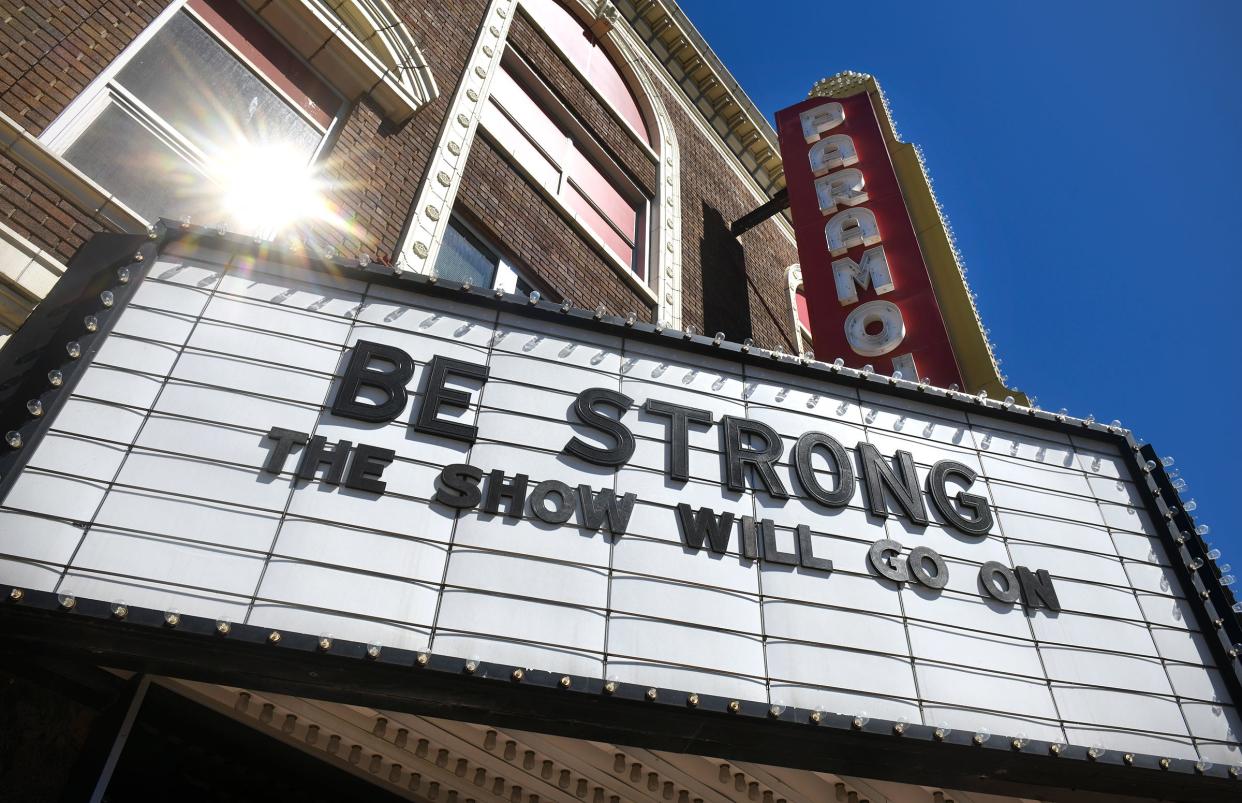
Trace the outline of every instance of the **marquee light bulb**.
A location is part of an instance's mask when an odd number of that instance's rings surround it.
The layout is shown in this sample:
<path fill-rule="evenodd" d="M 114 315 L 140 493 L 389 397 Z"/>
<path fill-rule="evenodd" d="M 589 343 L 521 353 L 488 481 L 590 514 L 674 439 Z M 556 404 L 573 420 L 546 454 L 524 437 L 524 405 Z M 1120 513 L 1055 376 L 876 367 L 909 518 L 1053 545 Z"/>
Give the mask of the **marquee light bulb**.
<path fill-rule="evenodd" d="M 131 276 L 130 271 L 127 267 L 121 267 L 117 269 L 117 278 L 119 283 L 126 284 L 129 282 Z"/>
<path fill-rule="evenodd" d="M 98 320 L 96 316 L 92 315 L 88 315 L 84 317 L 84 326 L 87 332 L 95 332 L 98 328 Z"/>
<path fill-rule="evenodd" d="M 61 371 L 57 369 L 53 369 L 48 372 L 47 377 L 50 385 L 53 387 L 60 387 L 63 383 L 63 375 Z"/>
<path fill-rule="evenodd" d="M 1196 500 L 1192 498 L 1191 500 L 1186 501 L 1183 505 L 1183 509 L 1187 512 L 1194 512 L 1197 508 L 1197 504 Z"/>
<path fill-rule="evenodd" d="M 528 303 L 532 305 L 536 305 L 541 300 L 541 294 L 538 290 L 534 290 L 529 293 L 528 299 Z"/>
<path fill-rule="evenodd" d="M 1207 558 L 1214 561 L 1219 559 L 1221 557 L 1221 553 L 1219 549 L 1210 549 L 1207 554 Z"/>
<path fill-rule="evenodd" d="M 977 745 L 981 745 L 987 742 L 991 737 L 991 731 L 985 728 L 980 728 L 973 734 L 972 741 Z"/>
<path fill-rule="evenodd" d="M 1015 403 L 1015 400 L 1013 396 L 1006 396 L 1002 402 L 1002 406 L 1007 410 L 1012 409 Z"/>
<path fill-rule="evenodd" d="M 1235 602 L 1232 606 L 1233 612 L 1238 613 L 1242 613 L 1242 602 Z"/>
<path fill-rule="evenodd" d="M 44 409 L 42 402 L 38 399 L 30 399 L 26 405 L 28 411 L 31 416 L 38 417 L 43 415 Z"/>
<path fill-rule="evenodd" d="M 66 352 L 70 358 L 77 359 L 81 354 L 81 345 L 76 341 L 71 341 L 65 344 Z"/>
<path fill-rule="evenodd" d="M 1166 456 L 1161 459 L 1161 463 L 1166 467 L 1170 467 L 1175 464 L 1175 459 L 1171 456 Z"/>
<path fill-rule="evenodd" d="M 861 370 L 864 375 L 870 375 L 874 370 L 873 364 L 865 364 Z"/>
<path fill-rule="evenodd" d="M 1195 529 L 1196 534 L 1200 536 L 1207 536 L 1210 532 L 1210 527 L 1205 524 L 1199 524 Z"/>
<path fill-rule="evenodd" d="M 1236 583 L 1236 579 L 1234 575 L 1230 574 L 1227 574 L 1222 576 L 1220 580 L 1220 584 L 1227 587 L 1232 585 Z"/>
<path fill-rule="evenodd" d="M 1144 468 L 1149 472 L 1154 471 L 1157 466 L 1156 462 L 1152 460 L 1147 460 L 1144 465 Z"/>
<path fill-rule="evenodd" d="M 105 308 L 109 308 L 113 306 L 115 302 L 114 294 L 110 290 L 105 290 L 100 293 L 100 301 Z"/>
<path fill-rule="evenodd" d="M 12 449 L 20 448 L 23 444 L 23 439 L 21 433 L 15 430 L 6 432 L 5 441 Z"/>

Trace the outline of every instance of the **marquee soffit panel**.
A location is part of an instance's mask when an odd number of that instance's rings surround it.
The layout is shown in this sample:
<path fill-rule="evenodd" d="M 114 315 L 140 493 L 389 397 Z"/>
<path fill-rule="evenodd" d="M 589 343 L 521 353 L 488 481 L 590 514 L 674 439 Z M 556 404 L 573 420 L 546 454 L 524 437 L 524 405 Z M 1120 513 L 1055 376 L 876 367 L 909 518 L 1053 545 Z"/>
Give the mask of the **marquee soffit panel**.
<path fill-rule="evenodd" d="M 430 68 L 409 29 L 386 0 L 246 0 L 247 5 L 285 39 L 288 44 L 332 81 L 333 85 L 352 101 L 368 95 L 376 102 L 390 123 L 397 125 L 404 123 L 421 107 L 437 97 L 439 90 Z"/>
<path fill-rule="evenodd" d="M 1015 737 L 986 735 L 898 721 L 666 688 L 301 633 L 9 586 L 0 587 L 0 609 L 8 649 L 73 656 L 93 663 L 308 697 L 659 749 L 875 778 L 1041 798 L 1053 787 L 1059 800 L 1103 799 L 1109 795 L 1223 801 L 1237 799 L 1239 766 Z M 1153 521 L 1175 579 L 1233 704 L 1242 699 L 1242 674 L 1235 645 L 1242 642 L 1242 622 L 1232 610 L 1235 601 L 1156 453 L 1121 427 L 848 369 L 610 315 L 408 274 L 398 277 L 379 266 L 313 258 L 211 230 L 165 223 L 147 235 L 98 235 L 72 260 L 66 275 L 2 354 L 0 361 L 0 415 L 10 443 L 0 460 L 0 498 L 7 497 L 52 422 L 164 249 L 193 243 L 197 248 L 261 258 L 311 280 L 352 275 L 368 283 L 426 297 L 428 304 L 456 305 L 515 316 L 534 326 L 565 327 L 676 351 L 688 365 L 713 359 L 830 389 L 871 394 L 899 409 L 928 403 L 948 414 L 978 417 L 994 426 L 1026 427 L 1115 449 L 1135 485 L 1138 506 Z"/>

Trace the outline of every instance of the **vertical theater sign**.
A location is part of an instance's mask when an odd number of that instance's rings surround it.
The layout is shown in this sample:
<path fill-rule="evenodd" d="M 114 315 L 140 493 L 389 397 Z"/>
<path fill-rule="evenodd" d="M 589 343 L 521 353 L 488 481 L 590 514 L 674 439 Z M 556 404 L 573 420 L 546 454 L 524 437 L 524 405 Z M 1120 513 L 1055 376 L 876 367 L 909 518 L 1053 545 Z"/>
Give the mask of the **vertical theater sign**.
<path fill-rule="evenodd" d="M 140 236 L 100 235 L 86 248 L 0 361 L 0 544 L 0 616 L 9 649 L 74 656 L 93 664 L 663 750 L 1042 798 L 1063 790 L 1230 801 L 1239 787 L 1237 604 L 1156 454 L 1121 427 L 943 388 L 915 376 L 954 380 L 911 243 L 883 172 L 872 170 L 864 106 L 814 103 L 803 137 L 826 166 L 814 203 L 828 267 L 818 286 L 846 313 L 882 323 L 838 336 L 898 361 L 893 375 L 862 371 L 530 297 L 274 249 L 252 240 L 182 225 Z"/>
<path fill-rule="evenodd" d="M 816 353 L 823 359 L 841 358 L 848 367 L 872 369 L 880 373 L 971 390 L 1004 389 L 972 305 L 956 257 L 915 149 L 897 140 L 877 85 L 867 76 L 845 74 L 850 81 L 839 78 L 820 83 L 809 99 L 777 113 L 777 126 L 801 267 L 810 328 Z"/>

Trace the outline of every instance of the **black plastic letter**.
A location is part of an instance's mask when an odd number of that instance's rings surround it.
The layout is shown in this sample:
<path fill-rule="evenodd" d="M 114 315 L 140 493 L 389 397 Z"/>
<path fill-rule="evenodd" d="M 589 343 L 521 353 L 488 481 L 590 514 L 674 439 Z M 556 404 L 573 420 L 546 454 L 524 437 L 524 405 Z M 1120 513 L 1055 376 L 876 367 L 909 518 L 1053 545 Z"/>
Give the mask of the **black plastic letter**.
<path fill-rule="evenodd" d="M 483 507 L 483 512 L 494 515 L 499 513 L 501 500 L 508 498 L 508 503 L 506 507 L 505 516 L 509 518 L 518 518 L 523 515 L 526 502 L 526 489 L 528 481 L 528 476 L 524 474 L 516 474 L 511 481 L 507 481 L 503 470 L 496 469 L 490 472 L 487 484 L 486 495 Z"/>
<path fill-rule="evenodd" d="M 831 507 L 845 506 L 853 496 L 855 485 L 855 476 L 846 451 L 840 443 L 827 434 L 818 432 L 807 432 L 798 439 L 794 451 L 794 463 L 799 480 L 809 496 L 824 505 Z M 820 484 L 811 462 L 813 448 L 823 446 L 831 456 L 837 470 L 838 478 L 835 490 L 829 491 Z"/>
<path fill-rule="evenodd" d="M 781 438 L 775 430 L 767 424 L 726 415 L 722 420 L 727 472 L 726 485 L 730 490 L 743 492 L 746 488 L 744 466 L 751 464 L 771 497 L 783 499 L 789 498 L 789 494 L 773 468 L 783 449 Z M 743 435 L 757 436 L 763 440 L 765 445 L 759 449 L 742 447 Z"/>
<path fill-rule="evenodd" d="M 1001 602 L 1010 603 L 1016 602 L 1020 595 L 1019 583 L 1013 571 L 999 562 L 993 561 L 987 561 L 981 566 L 979 576 L 980 581 L 983 587 L 988 594 Z"/>
<path fill-rule="evenodd" d="M 477 436 L 477 426 L 438 418 L 440 408 L 447 405 L 467 409 L 472 398 L 469 392 L 444 386 L 450 374 L 486 382 L 489 374 L 489 367 L 437 355 L 429 362 L 423 402 L 412 425 L 416 431 L 432 434 L 472 444 Z"/>
<path fill-rule="evenodd" d="M 1042 569 L 1032 572 L 1029 568 L 1022 566 L 1015 567 L 1024 603 L 1029 608 L 1045 607 L 1054 612 L 1061 612 L 1061 607 L 1049 573 Z"/>
<path fill-rule="evenodd" d="M 882 539 L 874 543 L 869 550 L 868 557 L 871 564 L 876 571 L 884 577 L 897 582 L 905 582 L 910 579 L 906 561 L 898 555 L 903 547 L 900 543 L 887 539 Z"/>
<path fill-rule="evenodd" d="M 581 392 L 575 400 L 573 407 L 580 421 L 588 426 L 604 431 L 615 439 L 616 445 L 611 448 L 603 448 L 591 445 L 575 436 L 563 448 L 564 453 L 573 455 L 593 464 L 605 466 L 622 466 L 630 459 L 635 449 L 635 441 L 632 433 L 625 425 L 599 412 L 594 408 L 599 404 L 612 405 L 622 414 L 626 412 L 633 400 L 620 392 L 604 388 L 591 388 Z"/>
<path fill-rule="evenodd" d="M 667 417 L 669 421 L 668 427 L 669 461 L 667 471 L 669 478 L 686 482 L 689 478 L 689 460 L 688 427 L 690 422 L 710 426 L 713 421 L 712 412 L 649 398 L 644 405 L 644 411 L 649 414 Z"/>
<path fill-rule="evenodd" d="M 701 549 L 706 536 L 711 551 L 721 555 L 727 552 L 734 518 L 734 514 L 730 512 L 723 513 L 718 516 L 710 508 L 702 507 L 696 514 L 688 503 L 679 503 L 677 507 L 678 517 L 681 527 L 684 543 L 692 549 Z"/>
<path fill-rule="evenodd" d="M 309 439 L 309 434 L 293 431 L 278 427 L 272 427 L 266 437 L 276 442 L 263 468 L 266 473 L 278 474 L 282 471 L 285 463 L 294 445 L 305 445 Z"/>
<path fill-rule="evenodd" d="M 907 558 L 906 565 L 909 573 L 922 584 L 935 589 L 943 589 L 947 584 L 949 577 L 947 564 L 939 554 L 924 545 L 912 548 Z M 935 568 L 934 574 L 927 571 L 925 561 L 930 561 Z"/>
<path fill-rule="evenodd" d="M 433 501 L 455 508 L 468 510 L 476 506 L 482 498 L 479 486 L 483 472 L 479 467 L 458 463 L 445 466 L 439 476 L 438 487 L 433 497 Z"/>
<path fill-rule="evenodd" d="M 326 463 L 328 468 L 323 477 L 323 482 L 333 485 L 339 485 L 348 460 L 352 445 L 350 441 L 341 440 L 331 449 L 326 448 L 328 444 L 324 436 L 315 436 L 304 451 L 297 473 L 298 479 L 313 480 L 320 463 Z"/>
<path fill-rule="evenodd" d="M 893 497 L 912 522 L 924 526 L 930 523 L 918 484 L 912 454 L 903 450 L 898 450 L 895 455 L 896 463 L 901 473 L 899 478 L 893 468 L 871 443 L 862 440 L 856 447 L 862 463 L 869 508 L 872 514 L 881 518 L 888 518 L 886 489 L 891 492 Z"/>
<path fill-rule="evenodd" d="M 532 491 L 530 497 L 531 508 L 535 516 L 546 523 L 559 524 L 566 522 L 572 516 L 574 509 L 573 489 L 568 485 L 562 482 L 554 480 L 547 480 L 537 484 Z M 550 508 L 545 505 L 551 496 L 556 498 L 554 506 Z"/>
<path fill-rule="evenodd" d="M 814 557 L 812 541 L 809 525 L 798 524 L 797 529 L 798 557 L 801 567 L 830 572 L 834 568 L 831 560 L 826 558 Z"/>
<path fill-rule="evenodd" d="M 619 500 L 611 489 L 603 489 L 594 494 L 590 485 L 582 484 L 577 487 L 581 506 L 582 526 L 586 529 L 596 533 L 607 521 L 608 530 L 616 537 L 625 533 L 637 496 L 633 493 L 626 493 Z"/>
<path fill-rule="evenodd" d="M 386 483 L 381 480 L 384 469 L 395 460 L 395 450 L 360 443 L 354 450 L 344 482 L 346 487 L 382 495 L 386 489 Z"/>
<path fill-rule="evenodd" d="M 775 525 L 771 519 L 765 518 L 759 522 L 759 528 L 761 535 L 762 552 L 763 560 L 770 563 L 794 566 L 799 565 L 799 556 L 795 547 L 795 552 L 787 553 L 780 550 L 777 544 Z"/>
<path fill-rule="evenodd" d="M 406 386 L 415 371 L 412 358 L 403 350 L 383 344 L 363 340 L 359 340 L 355 345 L 331 409 L 332 414 L 366 422 L 379 423 L 391 421 L 401 413 L 407 401 Z M 380 390 L 388 396 L 383 403 L 376 405 L 359 402 L 357 396 L 363 386 Z M 374 358 L 392 363 L 396 367 L 391 371 L 381 371 L 367 367 Z"/>
<path fill-rule="evenodd" d="M 949 500 L 945 481 L 951 477 L 962 477 L 969 485 L 975 481 L 977 474 L 970 467 L 951 460 L 940 460 L 932 468 L 928 477 L 927 486 L 933 502 L 946 521 L 958 529 L 973 535 L 985 535 L 990 529 L 993 523 L 992 512 L 985 497 L 960 490 L 956 496 L 957 502 L 974 515 L 968 518 L 962 515 Z"/>

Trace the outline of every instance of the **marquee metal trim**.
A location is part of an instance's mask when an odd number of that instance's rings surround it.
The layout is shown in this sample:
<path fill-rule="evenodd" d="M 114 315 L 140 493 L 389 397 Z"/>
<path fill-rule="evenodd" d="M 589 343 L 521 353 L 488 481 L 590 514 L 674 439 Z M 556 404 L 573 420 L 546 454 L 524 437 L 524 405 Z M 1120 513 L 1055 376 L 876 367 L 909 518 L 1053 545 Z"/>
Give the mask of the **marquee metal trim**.
<path fill-rule="evenodd" d="M 1235 801 L 1242 769 L 1180 759 L 1001 736 L 979 740 L 970 732 L 888 721 L 564 674 L 334 639 L 325 648 L 320 637 L 232 623 L 0 585 L 0 649 L 25 654 L 51 654 L 92 663 L 436 716 L 732 759 L 1036 798 L 1057 787 L 1059 800 L 1115 800 L 1119 796 Z M 1162 531 L 1178 577 L 1235 705 L 1242 705 L 1242 619 L 1232 609 L 1235 600 L 1152 446 L 1142 445 L 1124 428 L 834 365 L 647 323 L 628 317 L 479 288 L 408 272 L 398 275 L 383 266 L 314 256 L 224 232 L 165 221 L 145 235 L 97 235 L 71 260 L 65 276 L 0 355 L 0 430 L 20 434 L 21 447 L 0 444 L 0 503 L 129 299 L 165 246 L 184 241 L 336 276 L 361 273 L 365 281 L 541 320 L 663 345 L 697 356 L 720 355 L 739 363 L 778 368 L 787 374 L 912 401 L 934 400 L 940 406 L 1096 440 L 1120 447 L 1151 519 Z M 33 417 L 25 405 L 37 397 L 44 411 Z M 95 331 L 82 331 L 84 315 L 96 316 Z M 45 374 L 55 368 L 64 379 L 50 387 Z M 78 342 L 80 357 L 70 358 L 64 343 Z M 104 307 L 99 294 L 111 292 L 111 304 Z"/>

